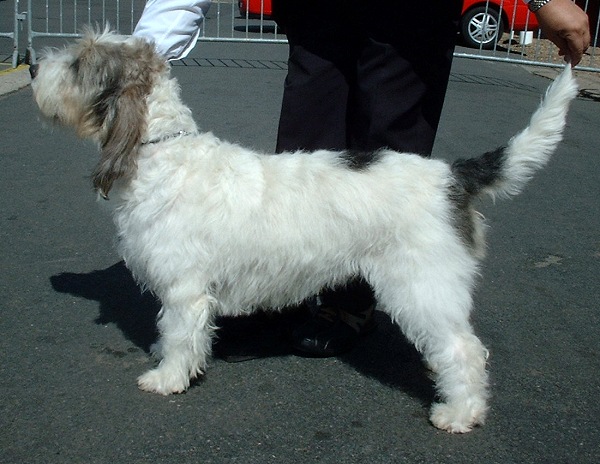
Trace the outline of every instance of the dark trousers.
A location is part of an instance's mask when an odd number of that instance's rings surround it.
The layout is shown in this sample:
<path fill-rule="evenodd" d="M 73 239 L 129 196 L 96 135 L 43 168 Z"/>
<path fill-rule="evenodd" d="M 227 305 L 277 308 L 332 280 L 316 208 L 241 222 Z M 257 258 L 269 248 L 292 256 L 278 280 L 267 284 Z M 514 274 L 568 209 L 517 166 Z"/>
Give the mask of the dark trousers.
<path fill-rule="evenodd" d="M 372 151 L 383 147 L 427 156 L 431 154 L 446 92 L 462 0 L 373 0 L 369 2 L 350 0 L 274 0 L 273 6 L 276 19 L 287 35 L 289 43 L 288 73 L 285 82 L 276 151 L 331 149 L 340 150 Z M 323 304 L 339 306 L 350 311 L 364 309 L 373 303 L 372 290 L 361 280 L 356 280 L 343 289 L 323 292 Z"/>

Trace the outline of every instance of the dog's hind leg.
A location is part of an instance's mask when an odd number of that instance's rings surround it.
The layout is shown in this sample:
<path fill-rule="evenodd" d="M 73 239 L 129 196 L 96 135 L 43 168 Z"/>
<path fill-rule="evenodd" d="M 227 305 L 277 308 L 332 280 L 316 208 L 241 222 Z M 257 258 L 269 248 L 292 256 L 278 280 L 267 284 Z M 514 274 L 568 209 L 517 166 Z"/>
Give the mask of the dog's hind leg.
<path fill-rule="evenodd" d="M 191 379 L 195 378 L 205 371 L 212 346 L 212 333 L 214 332 L 212 306 L 215 302 L 212 298 L 204 295 L 188 306 L 164 304 L 159 314 L 158 325 L 160 336 L 159 340 L 152 350 L 161 360 L 157 367 L 147 372 L 138 378 L 138 385 L 140 389 L 165 395 L 184 392 L 189 386 Z"/>
<path fill-rule="evenodd" d="M 489 396 L 486 366 L 488 352 L 478 338 L 470 331 L 462 331 L 458 333 L 450 333 L 437 340 L 432 340 L 430 345 L 423 351 L 436 377 L 436 388 L 442 401 L 432 405 L 430 417 L 432 424 L 441 429 L 454 433 L 463 433 L 468 432 L 475 426 L 484 424 L 488 409 L 487 403 Z"/>
<path fill-rule="evenodd" d="M 469 322 L 469 314 L 471 307 L 471 274 L 475 272 L 474 266 L 471 272 L 458 272 L 449 263 L 437 262 L 431 266 L 424 266 L 422 260 L 418 260 L 411 266 L 404 267 L 394 279 L 387 278 L 383 287 L 376 285 L 381 291 L 375 291 L 382 306 L 400 326 L 407 338 L 413 342 L 435 374 L 436 388 L 441 401 L 432 406 L 430 420 L 438 428 L 454 433 L 469 432 L 474 425 L 483 424 L 487 412 L 488 380 L 486 369 L 487 350 L 475 335 Z"/>

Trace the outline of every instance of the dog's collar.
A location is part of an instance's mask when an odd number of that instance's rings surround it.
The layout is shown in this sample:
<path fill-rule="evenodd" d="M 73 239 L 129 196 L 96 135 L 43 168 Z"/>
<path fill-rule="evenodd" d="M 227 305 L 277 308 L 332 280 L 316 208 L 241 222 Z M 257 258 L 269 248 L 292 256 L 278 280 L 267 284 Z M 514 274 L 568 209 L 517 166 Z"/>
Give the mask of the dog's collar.
<path fill-rule="evenodd" d="M 140 145 L 145 146 L 143 145 L 148 145 L 155 144 L 169 140 L 174 138 L 192 135 L 196 135 L 196 132 L 191 132 L 183 130 L 180 130 L 180 131 L 170 134 L 159 137 L 146 141 L 141 142 Z"/>

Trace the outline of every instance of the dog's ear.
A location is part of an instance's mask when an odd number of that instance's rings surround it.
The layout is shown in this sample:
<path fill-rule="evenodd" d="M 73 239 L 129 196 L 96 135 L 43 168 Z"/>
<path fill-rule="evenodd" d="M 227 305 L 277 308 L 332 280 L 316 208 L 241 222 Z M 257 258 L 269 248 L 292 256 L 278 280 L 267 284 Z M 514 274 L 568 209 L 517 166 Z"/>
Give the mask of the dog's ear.
<path fill-rule="evenodd" d="M 136 167 L 136 157 L 139 144 L 144 129 L 146 106 L 145 99 L 148 90 L 135 85 L 130 85 L 109 96 L 109 91 L 103 96 L 99 96 L 99 105 L 106 105 L 106 117 L 104 121 L 106 134 L 101 142 L 101 157 L 92 175 L 94 186 L 105 199 L 116 179 L 132 175 Z"/>
<path fill-rule="evenodd" d="M 146 98 L 150 93 L 155 74 L 167 68 L 164 61 L 157 59 L 152 46 L 140 39 L 129 44 L 112 48 L 111 56 L 105 62 L 109 69 L 101 71 L 104 78 L 101 92 L 97 96 L 92 106 L 90 118 L 97 118 L 96 123 L 100 123 L 104 129 L 101 139 L 101 158 L 93 173 L 93 184 L 102 196 L 106 198 L 115 180 L 119 178 L 132 175 L 136 167 L 136 156 L 142 136 L 145 130 Z"/>

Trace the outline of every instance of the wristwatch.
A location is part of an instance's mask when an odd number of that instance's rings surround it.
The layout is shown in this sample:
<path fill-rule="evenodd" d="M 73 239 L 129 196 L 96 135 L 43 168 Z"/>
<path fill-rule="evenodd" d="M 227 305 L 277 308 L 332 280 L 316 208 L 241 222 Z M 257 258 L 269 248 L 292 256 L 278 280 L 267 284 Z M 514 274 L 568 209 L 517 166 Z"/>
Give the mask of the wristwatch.
<path fill-rule="evenodd" d="M 528 7 L 530 11 L 535 13 L 536 12 L 545 5 L 551 1 L 552 0 L 528 0 L 530 1 L 525 0 L 528 5 Z"/>

